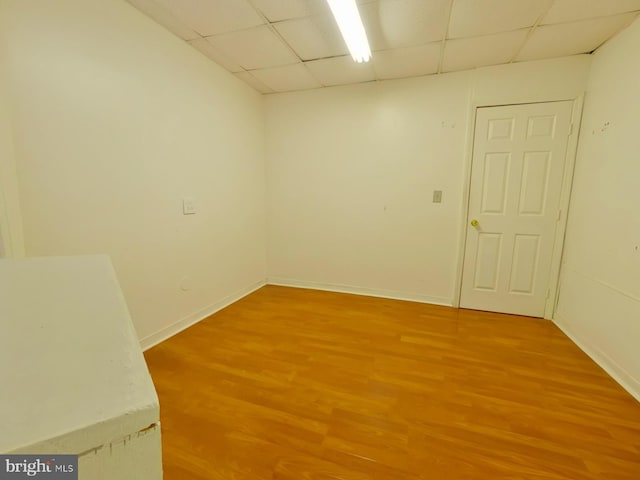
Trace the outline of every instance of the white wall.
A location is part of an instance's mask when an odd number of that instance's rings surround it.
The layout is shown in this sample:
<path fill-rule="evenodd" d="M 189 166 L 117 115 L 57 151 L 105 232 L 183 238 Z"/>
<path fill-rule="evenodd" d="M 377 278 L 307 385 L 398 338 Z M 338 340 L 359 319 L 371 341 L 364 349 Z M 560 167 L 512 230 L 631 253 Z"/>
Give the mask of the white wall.
<path fill-rule="evenodd" d="M 468 99 L 469 72 L 451 75 L 395 82 L 376 83 L 267 97 L 267 136 L 269 211 L 269 278 L 277 282 L 298 281 L 373 289 L 382 294 L 417 297 L 424 295 L 429 302 L 449 303 L 453 285 L 452 266 L 456 264 L 457 216 L 459 210 Z M 443 190 L 443 204 L 431 204 L 433 189 Z"/>
<path fill-rule="evenodd" d="M 108 253 L 112 258 L 143 345 L 156 341 L 260 285 L 265 278 L 264 149 L 264 120 L 262 99 L 258 94 L 122 0 L 58 0 L 52 3 L 34 0 L 3 0 L 0 9 L 0 61 L 8 73 L 8 88 L 13 98 L 14 142 L 27 256 Z M 200 209 L 196 215 L 182 216 L 182 196 L 196 196 Z"/>
<path fill-rule="evenodd" d="M 588 55 L 549 61 L 510 65 L 436 76 L 266 96 L 267 124 L 267 160 L 269 215 L 268 244 L 269 282 L 334 289 L 449 304 L 454 301 L 458 275 L 465 181 L 468 177 L 473 106 L 571 99 L 577 98 L 585 89 L 590 60 Z M 432 204 L 432 190 L 443 190 L 443 203 Z"/>
<path fill-rule="evenodd" d="M 556 322 L 616 378 L 640 399 L 640 215 L 638 211 L 640 204 L 640 136 L 637 131 L 640 120 L 640 59 L 637 54 L 640 43 L 640 20 L 632 25 L 595 53 L 588 86 L 571 203 L 559 301 Z"/>

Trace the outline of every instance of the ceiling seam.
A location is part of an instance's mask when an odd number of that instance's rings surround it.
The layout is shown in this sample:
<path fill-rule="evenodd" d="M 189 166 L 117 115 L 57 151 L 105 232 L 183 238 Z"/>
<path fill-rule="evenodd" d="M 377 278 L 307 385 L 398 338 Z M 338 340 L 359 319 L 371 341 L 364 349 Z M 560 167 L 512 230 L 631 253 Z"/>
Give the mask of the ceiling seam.
<path fill-rule="evenodd" d="M 539 16 L 534 24 L 530 28 L 520 45 L 511 58 L 508 63 L 513 63 L 522 51 L 527 43 L 530 39 L 535 31 L 554 5 L 555 0 L 553 0 L 548 6 Z"/>
<path fill-rule="evenodd" d="M 441 41 L 440 54 L 438 64 L 437 74 L 442 73 L 442 69 L 444 60 L 444 54 L 446 42 L 448 38 L 450 25 L 451 21 L 453 8 L 453 4 L 455 0 L 451 0 L 449 5 L 449 9 L 448 11 L 446 28 Z"/>
<path fill-rule="evenodd" d="M 259 16 L 264 20 L 266 25 L 289 50 L 298 60 L 298 64 L 302 66 L 308 74 L 316 81 L 318 85 L 325 86 L 319 79 L 315 77 L 311 71 L 307 66 L 305 62 L 284 38 L 278 31 L 274 26 L 274 24 L 279 22 L 271 22 L 261 10 L 255 6 L 253 0 L 247 0 Z M 295 63 L 290 65 L 296 65 Z"/>
<path fill-rule="evenodd" d="M 297 53 L 278 31 L 274 26 L 275 21 L 273 23 L 264 15 L 262 11 L 255 6 L 252 0 L 247 0 L 249 4 L 253 7 L 257 14 L 262 18 L 265 23 L 263 24 L 268 27 L 271 32 L 275 34 L 278 38 L 300 62 L 300 63 L 304 63 L 302 59 Z"/>

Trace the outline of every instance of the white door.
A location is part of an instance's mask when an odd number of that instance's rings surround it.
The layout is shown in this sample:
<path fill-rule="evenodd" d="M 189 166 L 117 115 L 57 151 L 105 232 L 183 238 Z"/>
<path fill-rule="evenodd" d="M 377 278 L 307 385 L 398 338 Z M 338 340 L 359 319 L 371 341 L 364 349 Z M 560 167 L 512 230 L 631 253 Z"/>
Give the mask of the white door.
<path fill-rule="evenodd" d="M 553 102 L 477 109 L 472 166 L 468 219 L 460 307 L 465 308 L 543 317 L 550 279 L 552 257 L 556 230 L 560 216 L 559 205 L 566 159 L 566 153 L 571 120 L 572 102 Z"/>

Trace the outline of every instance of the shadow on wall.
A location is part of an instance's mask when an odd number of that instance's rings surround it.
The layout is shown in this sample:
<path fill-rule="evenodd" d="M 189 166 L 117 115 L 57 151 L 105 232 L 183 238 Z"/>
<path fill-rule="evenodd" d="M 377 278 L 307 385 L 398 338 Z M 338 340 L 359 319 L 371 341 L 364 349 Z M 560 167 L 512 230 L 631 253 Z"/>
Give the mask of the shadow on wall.
<path fill-rule="evenodd" d="M 2 223 L 2 215 L 4 215 L 4 213 L 2 203 L 0 203 L 0 259 L 5 258 L 7 258 L 7 251 L 5 245 L 4 236 L 5 238 L 4 231 L 4 226 Z M 1 192 L 0 190 L 0 194 L 1 196 Z"/>

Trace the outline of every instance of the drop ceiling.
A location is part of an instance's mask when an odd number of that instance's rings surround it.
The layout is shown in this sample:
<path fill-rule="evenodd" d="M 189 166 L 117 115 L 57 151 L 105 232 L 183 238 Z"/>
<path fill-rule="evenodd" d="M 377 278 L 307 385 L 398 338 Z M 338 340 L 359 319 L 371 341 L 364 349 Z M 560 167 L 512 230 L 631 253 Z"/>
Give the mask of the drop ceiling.
<path fill-rule="evenodd" d="M 640 14 L 640 0 L 357 0 L 373 54 L 371 62 L 359 64 L 352 61 L 325 0 L 127 0 L 133 5 L 261 93 L 281 92 L 450 72 L 485 66 L 558 57 L 591 52 L 631 23 Z"/>

